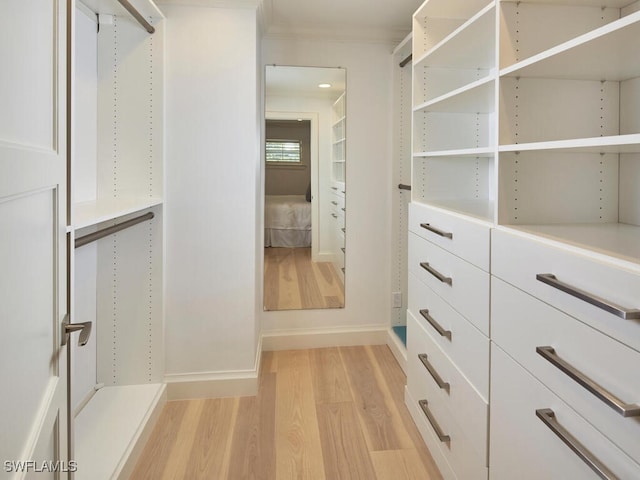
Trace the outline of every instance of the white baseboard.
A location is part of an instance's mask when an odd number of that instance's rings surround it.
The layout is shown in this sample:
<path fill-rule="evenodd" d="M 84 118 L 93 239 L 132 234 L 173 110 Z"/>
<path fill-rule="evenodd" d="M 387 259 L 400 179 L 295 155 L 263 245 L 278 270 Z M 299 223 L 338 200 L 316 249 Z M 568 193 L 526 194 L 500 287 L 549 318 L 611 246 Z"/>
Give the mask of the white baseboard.
<path fill-rule="evenodd" d="M 377 325 L 353 328 L 336 328 L 305 330 L 274 331 L 263 334 L 262 339 L 263 351 L 289 350 L 312 348 L 320 348 L 340 346 L 373 345 L 380 345 L 388 343 L 387 327 Z"/>
<path fill-rule="evenodd" d="M 400 339 L 390 327 L 387 331 L 387 344 L 397 361 L 400 366 L 406 375 L 407 371 L 407 350 L 405 346 Z"/>
<path fill-rule="evenodd" d="M 204 372 L 181 374 L 166 374 L 164 380 L 167 385 L 167 394 L 168 400 L 181 400 L 201 398 L 218 398 L 244 396 L 253 396 L 257 394 L 259 372 L 263 347 L 261 338 L 258 343 L 254 368 L 250 370 L 214 372 Z"/>

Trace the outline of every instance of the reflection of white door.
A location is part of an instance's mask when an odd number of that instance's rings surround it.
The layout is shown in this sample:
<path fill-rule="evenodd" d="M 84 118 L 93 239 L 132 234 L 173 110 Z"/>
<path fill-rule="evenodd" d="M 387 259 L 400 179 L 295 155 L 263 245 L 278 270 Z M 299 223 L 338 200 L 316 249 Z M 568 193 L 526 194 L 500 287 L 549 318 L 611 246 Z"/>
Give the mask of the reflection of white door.
<path fill-rule="evenodd" d="M 61 327 L 67 308 L 67 280 L 66 191 L 67 147 L 66 102 L 67 0 L 1 0 L 0 6 L 0 197 L 0 320 L 2 328 L 0 338 L 0 380 L 2 387 L 0 398 L 0 478 L 63 478 L 70 466 L 68 462 L 67 393 L 67 349 L 62 345 Z"/>

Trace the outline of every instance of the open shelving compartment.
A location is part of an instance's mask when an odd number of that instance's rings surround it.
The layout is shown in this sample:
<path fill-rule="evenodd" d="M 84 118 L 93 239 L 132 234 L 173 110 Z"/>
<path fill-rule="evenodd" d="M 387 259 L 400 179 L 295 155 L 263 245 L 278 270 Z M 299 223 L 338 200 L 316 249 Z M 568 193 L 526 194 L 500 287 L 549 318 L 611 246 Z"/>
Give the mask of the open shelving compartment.
<path fill-rule="evenodd" d="M 440 0 L 432 0 L 425 3 L 414 15 L 414 32 L 413 89 L 413 156 L 412 201 L 438 206 L 480 219 L 493 221 L 495 217 L 495 160 L 497 144 L 495 126 L 497 68 L 495 50 L 496 28 L 496 2 L 477 1 L 454 5 Z"/>
<path fill-rule="evenodd" d="M 89 344 L 79 347 L 73 339 L 71 353 L 70 399 L 73 413 L 73 458 L 78 462 L 77 480 L 100 478 L 128 478 L 141 448 L 165 400 L 163 337 L 163 207 L 162 91 L 163 87 L 163 16 L 151 0 L 138 0 L 130 2 L 149 25 L 145 28 L 116 0 L 84 0 L 76 2 L 72 17 L 72 88 L 70 195 L 71 203 L 69 233 L 77 241 L 86 235 L 153 213 L 152 218 L 74 249 L 71 253 L 71 322 L 94 322 Z M 148 33 L 147 27 L 155 29 L 155 34 Z"/>
<path fill-rule="evenodd" d="M 585 1 L 577 5 L 540 4 L 536 2 L 502 3 L 501 68 L 500 80 L 499 181 L 500 200 L 498 220 L 500 224 L 576 246 L 590 253 L 604 254 L 636 269 L 640 263 L 640 195 L 637 184 L 640 179 L 640 63 L 640 3 L 613 0 L 598 3 Z M 550 9 L 560 18 L 571 19 L 574 38 L 567 38 L 562 30 L 567 23 L 559 21 L 557 26 L 550 25 L 544 40 L 547 49 L 528 47 L 528 24 Z M 516 31 L 523 37 L 516 38 L 505 33 Z"/>

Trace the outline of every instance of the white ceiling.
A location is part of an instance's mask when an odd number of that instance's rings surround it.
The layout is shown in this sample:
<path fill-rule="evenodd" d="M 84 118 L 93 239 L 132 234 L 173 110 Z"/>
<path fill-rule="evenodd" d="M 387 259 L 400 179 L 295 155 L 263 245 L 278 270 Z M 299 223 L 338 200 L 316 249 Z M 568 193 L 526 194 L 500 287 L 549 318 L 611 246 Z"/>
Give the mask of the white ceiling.
<path fill-rule="evenodd" d="M 268 34 L 316 36 L 340 39 L 355 39 L 375 41 L 391 41 L 400 42 L 411 30 L 413 12 L 420 6 L 423 0 L 262 0 Z"/>
<path fill-rule="evenodd" d="M 345 89 L 346 85 L 345 70 L 340 68 L 302 67 L 280 66 L 272 66 L 270 65 L 266 67 L 266 92 L 267 96 L 273 96 L 292 95 L 322 97 L 336 99 Z M 329 88 L 319 88 L 318 85 L 322 83 L 327 83 L 332 86 Z"/>
<path fill-rule="evenodd" d="M 413 12 L 422 4 L 424 0 L 154 0 L 159 5 L 166 4 L 236 8 L 253 8 L 261 4 L 266 35 L 315 37 L 325 39 L 383 42 L 398 44 L 411 30 Z M 82 0 L 92 2 L 102 2 L 106 0 Z"/>

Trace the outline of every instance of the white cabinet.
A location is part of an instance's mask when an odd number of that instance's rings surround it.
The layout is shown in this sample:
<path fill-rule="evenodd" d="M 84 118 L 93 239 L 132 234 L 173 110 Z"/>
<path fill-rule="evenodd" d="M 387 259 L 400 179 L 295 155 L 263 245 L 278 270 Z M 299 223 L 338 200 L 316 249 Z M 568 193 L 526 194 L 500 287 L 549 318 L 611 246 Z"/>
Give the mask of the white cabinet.
<path fill-rule="evenodd" d="M 408 338 L 415 349 L 428 348 L 432 340 L 485 398 L 490 399 L 489 478 L 590 478 L 595 475 L 588 465 L 591 457 L 621 478 L 637 478 L 640 460 L 637 446 L 639 390 L 634 368 L 640 351 L 640 188 L 640 25 L 640 2 L 629 0 L 582 1 L 550 0 L 509 1 L 427 0 L 413 15 L 412 203 L 409 224 L 409 314 L 431 337 Z M 468 466 L 439 452 L 434 457 L 446 478 L 455 478 Z M 407 401 L 417 423 L 424 421 L 409 400 L 418 394 L 418 363 L 409 371 Z M 456 324 L 468 325 L 461 331 L 481 334 L 465 336 L 465 354 L 453 348 Z M 577 439 L 590 453 L 582 458 L 565 445 Z M 433 320 L 440 318 L 440 335 L 423 312 Z M 485 360 L 485 345 L 490 346 L 491 362 Z M 560 441 L 557 432 L 572 433 Z"/>
<path fill-rule="evenodd" d="M 143 442 L 164 399 L 163 297 L 163 17 L 151 0 L 131 1 L 146 23 L 145 27 L 131 16 L 116 0 L 77 2 L 72 13 L 71 101 L 70 210 L 68 230 L 77 247 L 71 251 L 71 322 L 93 322 L 92 337 L 86 346 L 72 348 L 71 402 L 74 412 L 74 458 L 79 463 L 76 479 L 126 477 L 135 461 L 136 445 Z"/>
<path fill-rule="evenodd" d="M 346 170 L 346 91 L 332 104 L 332 141 L 331 164 L 331 179 L 330 192 L 328 192 L 330 221 L 331 241 L 331 247 L 333 262 L 335 270 L 344 282 L 345 267 L 346 245 L 345 241 L 346 225 L 345 219 L 346 215 L 346 184 L 345 180 Z"/>

